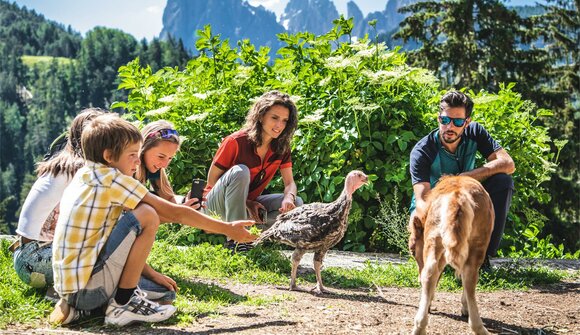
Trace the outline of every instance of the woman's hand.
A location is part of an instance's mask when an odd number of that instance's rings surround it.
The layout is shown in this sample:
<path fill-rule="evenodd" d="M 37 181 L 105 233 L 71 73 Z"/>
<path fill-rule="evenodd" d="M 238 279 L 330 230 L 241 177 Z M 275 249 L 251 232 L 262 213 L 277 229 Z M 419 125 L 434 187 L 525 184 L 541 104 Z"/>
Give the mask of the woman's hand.
<path fill-rule="evenodd" d="M 205 208 L 205 203 L 206 199 L 204 198 L 201 199 L 201 201 L 197 198 L 190 198 L 190 193 L 192 192 L 188 192 L 185 198 L 185 202 L 183 204 L 197 210 L 201 209 L 202 207 Z"/>
<path fill-rule="evenodd" d="M 281 203 L 281 207 L 279 210 L 280 213 L 284 213 L 296 208 L 296 206 L 294 201 L 295 199 L 293 195 L 292 194 L 289 194 L 285 195 L 283 200 Z"/>
<path fill-rule="evenodd" d="M 260 203 L 256 201 L 250 200 L 246 200 L 246 206 L 250 215 L 251 219 L 258 223 L 265 223 L 261 221 L 263 220 L 262 219 L 259 214 L 259 210 L 261 209 L 266 210 L 266 208 Z"/>

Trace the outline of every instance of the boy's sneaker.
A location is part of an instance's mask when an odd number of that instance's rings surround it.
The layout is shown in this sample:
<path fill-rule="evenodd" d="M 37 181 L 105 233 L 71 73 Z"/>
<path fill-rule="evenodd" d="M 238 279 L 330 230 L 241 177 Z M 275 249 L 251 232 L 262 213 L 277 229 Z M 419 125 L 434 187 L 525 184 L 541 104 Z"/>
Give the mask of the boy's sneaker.
<path fill-rule="evenodd" d="M 137 288 L 128 303 L 124 305 L 119 305 L 113 298 L 107 308 L 105 316 L 105 324 L 109 325 L 124 326 L 134 322 L 158 322 L 166 320 L 172 316 L 177 309 L 171 305 L 160 305 L 146 298 L 146 293 Z"/>
<path fill-rule="evenodd" d="M 89 316 L 91 311 L 78 310 L 68 304 L 65 299 L 60 299 L 55 306 L 55 308 L 49 317 L 49 323 L 54 324 L 67 325 L 81 318 L 82 317 Z"/>

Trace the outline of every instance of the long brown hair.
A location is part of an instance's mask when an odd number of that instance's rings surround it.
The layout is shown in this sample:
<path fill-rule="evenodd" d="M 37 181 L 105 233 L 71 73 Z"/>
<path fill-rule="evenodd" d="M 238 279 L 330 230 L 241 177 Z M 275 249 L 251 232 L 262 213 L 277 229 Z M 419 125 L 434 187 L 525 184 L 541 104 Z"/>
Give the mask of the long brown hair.
<path fill-rule="evenodd" d="M 61 151 L 51 158 L 38 164 L 36 171 L 38 177 L 50 173 L 55 177 L 60 174 L 66 174 L 69 178 L 73 176 L 79 168 L 83 166 L 84 162 L 83 152 L 81 146 L 81 134 L 86 125 L 96 117 L 108 111 L 98 108 L 88 108 L 82 110 L 73 120 L 68 131 L 68 136 L 66 145 Z"/>
<path fill-rule="evenodd" d="M 289 117 L 285 128 L 278 138 L 272 140 L 271 147 L 274 152 L 279 154 L 283 154 L 290 151 L 290 143 L 297 126 L 297 109 L 294 103 L 288 94 L 282 93 L 276 90 L 273 90 L 262 95 L 252 107 L 246 117 L 246 122 L 243 128 L 248 134 L 250 140 L 259 147 L 262 143 L 262 127 L 261 120 L 271 107 L 278 105 L 285 107 L 289 110 Z"/>
<path fill-rule="evenodd" d="M 141 131 L 143 139 L 143 143 L 140 154 L 140 165 L 136 173 L 135 178 L 143 184 L 146 184 L 147 169 L 144 160 L 144 153 L 160 144 L 163 141 L 174 143 L 180 145 L 180 138 L 176 135 L 172 135 L 167 138 L 162 138 L 164 137 L 154 135 L 162 130 L 167 129 L 175 130 L 174 126 L 170 122 L 163 120 L 159 120 L 147 124 Z M 159 184 L 152 183 L 155 190 L 160 193 L 159 195 L 163 198 L 170 198 L 174 196 L 174 193 L 164 168 L 160 168 L 160 175 Z"/>

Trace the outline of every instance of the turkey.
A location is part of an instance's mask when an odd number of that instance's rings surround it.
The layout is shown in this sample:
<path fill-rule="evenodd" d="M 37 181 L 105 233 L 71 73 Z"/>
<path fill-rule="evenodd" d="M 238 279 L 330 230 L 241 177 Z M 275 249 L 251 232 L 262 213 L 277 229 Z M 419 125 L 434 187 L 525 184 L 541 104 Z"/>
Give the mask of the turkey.
<path fill-rule="evenodd" d="M 269 240 L 279 242 L 296 248 L 292 255 L 292 264 L 290 290 L 296 290 L 296 278 L 297 268 L 304 253 L 308 251 L 314 251 L 314 268 L 317 280 L 317 284 L 313 291 L 318 294 L 329 292 L 323 286 L 320 272 L 323 259 L 327 251 L 338 243 L 343 237 L 347 229 L 348 217 L 352 201 L 352 194 L 360 187 L 368 182 L 368 176 L 360 171 L 354 170 L 347 175 L 344 188 L 340 196 L 332 203 L 313 203 L 304 205 L 279 215 L 273 225 L 261 234 L 254 244 Z"/>

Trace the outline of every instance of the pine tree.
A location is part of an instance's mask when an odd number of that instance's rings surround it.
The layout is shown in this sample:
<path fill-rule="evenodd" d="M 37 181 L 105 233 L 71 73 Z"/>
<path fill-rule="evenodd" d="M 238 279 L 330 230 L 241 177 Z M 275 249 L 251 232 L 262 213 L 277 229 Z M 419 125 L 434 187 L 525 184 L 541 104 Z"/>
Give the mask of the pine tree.
<path fill-rule="evenodd" d="M 394 36 L 408 42 L 417 42 L 421 45 L 417 50 L 409 52 L 409 59 L 414 65 L 424 67 L 434 71 L 442 81 L 444 87 L 469 87 L 477 90 L 482 89 L 497 91 L 500 82 L 518 82 L 516 89 L 526 97 L 534 96 L 537 89 L 538 77 L 549 61 L 546 51 L 535 47 L 521 48 L 520 45 L 529 45 L 538 38 L 539 32 L 532 19 L 519 17 L 516 12 L 507 8 L 499 0 L 465 0 L 451 1 L 445 0 L 440 2 L 436 1 L 420 2 L 403 8 L 402 11 L 413 13 L 401 23 L 401 30 Z"/>

